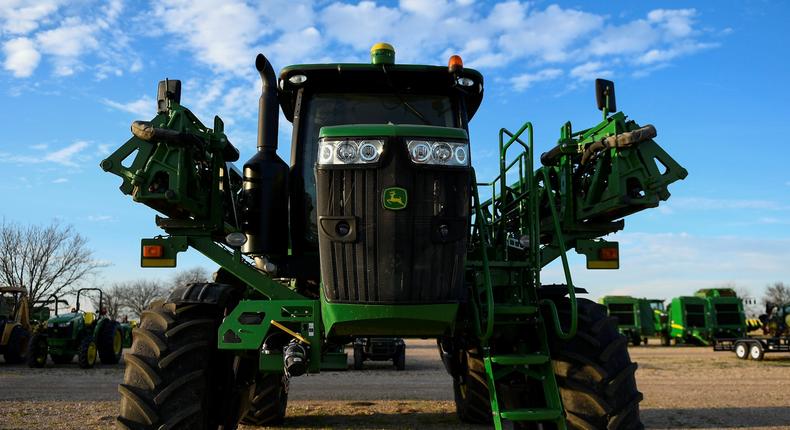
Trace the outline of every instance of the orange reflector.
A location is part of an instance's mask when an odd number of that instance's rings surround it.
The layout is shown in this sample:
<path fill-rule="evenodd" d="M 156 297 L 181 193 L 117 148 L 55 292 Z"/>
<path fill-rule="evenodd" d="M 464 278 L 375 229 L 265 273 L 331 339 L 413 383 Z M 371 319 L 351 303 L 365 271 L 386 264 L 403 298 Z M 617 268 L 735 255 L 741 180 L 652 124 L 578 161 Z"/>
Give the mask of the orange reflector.
<path fill-rule="evenodd" d="M 449 59 L 448 63 L 448 67 L 449 71 L 453 73 L 456 72 L 461 71 L 463 68 L 463 62 L 462 58 L 458 55 L 452 55 Z"/>
<path fill-rule="evenodd" d="M 618 248 L 601 248 L 599 251 L 599 259 L 609 261 L 613 260 L 617 260 L 619 256 L 618 253 Z"/>
<path fill-rule="evenodd" d="M 163 255 L 163 245 L 144 245 L 143 248 L 143 258 L 161 258 Z"/>

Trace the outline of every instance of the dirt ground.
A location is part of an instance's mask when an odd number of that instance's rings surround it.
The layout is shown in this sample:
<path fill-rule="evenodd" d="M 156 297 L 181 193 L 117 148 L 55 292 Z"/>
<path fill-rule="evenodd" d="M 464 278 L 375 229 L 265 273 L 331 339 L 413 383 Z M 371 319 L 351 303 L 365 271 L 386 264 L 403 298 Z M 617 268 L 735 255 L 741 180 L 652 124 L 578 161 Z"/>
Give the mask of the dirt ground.
<path fill-rule="evenodd" d="M 646 427 L 660 429 L 691 428 L 790 429 L 790 354 L 768 354 L 763 362 L 737 360 L 733 353 L 715 353 L 709 348 L 677 347 L 667 348 L 652 346 L 631 348 L 632 359 L 640 364 L 637 376 L 639 389 L 645 395 L 640 409 Z M 482 428 L 461 425 L 455 418 L 450 377 L 444 372 L 432 341 L 408 341 L 407 370 L 399 373 L 388 363 L 367 362 L 364 371 L 329 372 L 297 378 L 292 381 L 287 421 L 284 427 L 312 429 L 325 428 L 390 429 L 418 428 L 457 429 Z M 123 365 L 98 367 L 91 370 L 80 370 L 76 364 L 35 369 L 6 365 L 0 361 L 0 429 L 113 429 L 118 400 L 117 385 L 122 378 Z"/>

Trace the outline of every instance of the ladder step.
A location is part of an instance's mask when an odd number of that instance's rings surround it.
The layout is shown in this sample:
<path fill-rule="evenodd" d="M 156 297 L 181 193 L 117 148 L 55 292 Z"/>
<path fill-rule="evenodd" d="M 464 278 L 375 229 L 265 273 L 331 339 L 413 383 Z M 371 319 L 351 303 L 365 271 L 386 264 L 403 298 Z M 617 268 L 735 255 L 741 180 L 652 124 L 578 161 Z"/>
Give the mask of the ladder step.
<path fill-rule="evenodd" d="M 505 354 L 503 355 L 495 355 L 490 357 L 491 362 L 496 364 L 505 366 L 526 365 L 544 364 L 549 362 L 549 356 L 544 354 Z"/>
<path fill-rule="evenodd" d="M 512 421 L 552 421 L 560 419 L 562 413 L 560 409 L 539 408 L 537 409 L 519 409 L 503 411 L 500 412 L 500 416 L 504 419 Z"/>
<path fill-rule="evenodd" d="M 538 312 L 538 307 L 533 305 L 494 305 L 494 313 L 502 315 L 511 315 L 534 314 Z"/>

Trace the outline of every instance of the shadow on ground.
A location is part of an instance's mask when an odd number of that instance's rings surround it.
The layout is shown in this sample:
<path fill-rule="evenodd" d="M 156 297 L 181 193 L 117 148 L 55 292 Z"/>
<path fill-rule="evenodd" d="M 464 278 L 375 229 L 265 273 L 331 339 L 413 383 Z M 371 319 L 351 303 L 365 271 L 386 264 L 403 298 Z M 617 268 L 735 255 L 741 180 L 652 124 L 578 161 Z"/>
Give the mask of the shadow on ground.
<path fill-rule="evenodd" d="M 679 409 L 642 409 L 640 413 L 646 428 L 662 429 L 679 428 L 743 428 L 766 427 L 782 427 L 790 425 L 790 407 L 736 407 L 734 408 L 701 408 Z"/>

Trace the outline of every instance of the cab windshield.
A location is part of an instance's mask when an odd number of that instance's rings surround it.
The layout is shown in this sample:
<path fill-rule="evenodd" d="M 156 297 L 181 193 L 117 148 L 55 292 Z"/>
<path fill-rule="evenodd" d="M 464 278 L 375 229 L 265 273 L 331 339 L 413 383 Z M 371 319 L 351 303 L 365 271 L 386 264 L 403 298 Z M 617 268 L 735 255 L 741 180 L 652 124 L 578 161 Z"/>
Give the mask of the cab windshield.
<path fill-rule="evenodd" d="M 302 176 L 304 180 L 304 192 L 313 204 L 307 205 L 305 240 L 309 243 L 317 244 L 317 238 L 315 205 L 316 197 L 314 168 L 316 163 L 318 138 L 321 127 L 339 125 L 362 124 L 428 125 L 446 127 L 459 127 L 458 116 L 451 98 L 447 95 L 376 93 L 319 93 L 307 98 L 301 110 L 299 142 Z"/>

